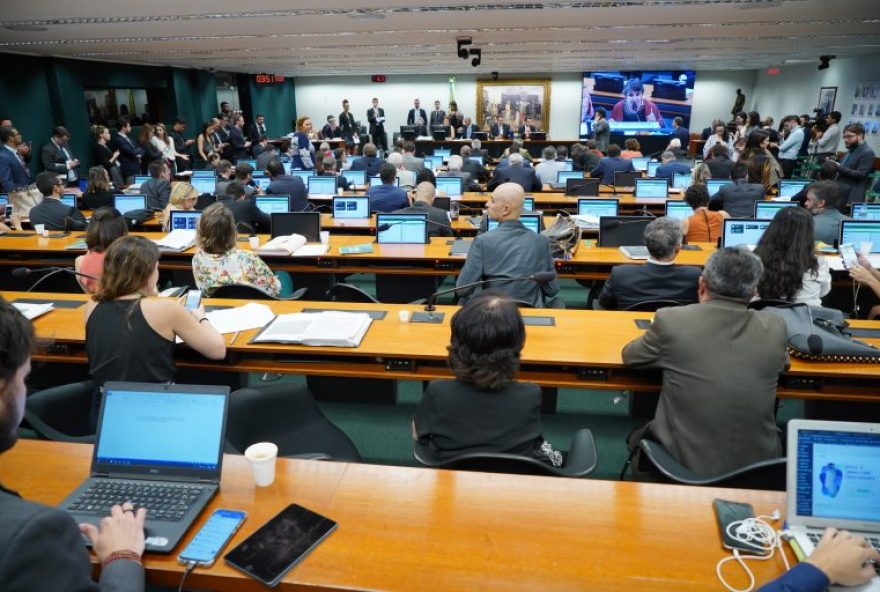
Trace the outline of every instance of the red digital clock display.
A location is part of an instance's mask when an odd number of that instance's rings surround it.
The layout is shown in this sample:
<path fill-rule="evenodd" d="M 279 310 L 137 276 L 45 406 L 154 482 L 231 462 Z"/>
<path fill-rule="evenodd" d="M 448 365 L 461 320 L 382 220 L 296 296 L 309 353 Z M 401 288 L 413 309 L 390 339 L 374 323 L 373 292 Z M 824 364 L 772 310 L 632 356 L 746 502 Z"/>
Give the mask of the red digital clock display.
<path fill-rule="evenodd" d="M 261 85 L 270 85 L 284 82 L 286 78 L 282 75 L 278 75 L 262 73 L 255 76 L 255 80 L 256 84 Z"/>

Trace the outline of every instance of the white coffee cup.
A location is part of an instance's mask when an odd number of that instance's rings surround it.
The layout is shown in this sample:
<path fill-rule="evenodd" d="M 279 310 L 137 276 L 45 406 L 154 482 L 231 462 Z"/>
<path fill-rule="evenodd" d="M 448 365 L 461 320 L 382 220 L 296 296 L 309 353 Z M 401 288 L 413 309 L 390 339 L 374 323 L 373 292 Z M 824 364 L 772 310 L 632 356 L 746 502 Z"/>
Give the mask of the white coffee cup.
<path fill-rule="evenodd" d="M 411 319 L 412 315 L 411 311 L 407 310 L 398 310 L 399 319 L 401 323 L 409 323 Z"/>
<path fill-rule="evenodd" d="M 260 244 L 260 240 L 258 236 L 250 236 L 249 239 L 249 243 L 252 250 L 255 250 L 259 248 Z"/>
<path fill-rule="evenodd" d="M 275 469 L 278 452 L 278 446 L 270 442 L 262 442 L 251 445 L 246 449 L 244 454 L 250 463 L 253 473 L 256 486 L 264 487 L 270 485 L 274 482 L 275 474 Z"/>
<path fill-rule="evenodd" d="M 44 235 L 45 233 L 45 225 L 43 224 L 34 224 L 34 229 L 38 235 Z"/>
<path fill-rule="evenodd" d="M 872 241 L 863 241 L 858 244 L 858 252 L 863 255 L 866 256 L 870 254 L 872 246 Z"/>

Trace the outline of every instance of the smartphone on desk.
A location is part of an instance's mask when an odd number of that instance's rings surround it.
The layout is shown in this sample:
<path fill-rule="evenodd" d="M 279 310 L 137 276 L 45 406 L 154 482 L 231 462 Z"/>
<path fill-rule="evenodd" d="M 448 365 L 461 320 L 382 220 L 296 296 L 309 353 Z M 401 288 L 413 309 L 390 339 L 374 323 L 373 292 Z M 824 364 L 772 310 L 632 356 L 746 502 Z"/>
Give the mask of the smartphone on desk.
<path fill-rule="evenodd" d="M 208 567 L 212 566 L 220 552 L 232 537 L 246 518 L 246 513 L 242 511 L 223 509 L 216 509 L 177 558 L 180 563 L 186 565 L 191 563 Z"/>
<path fill-rule="evenodd" d="M 732 523 L 739 522 L 748 518 L 755 518 L 754 510 L 751 504 L 742 503 L 719 499 L 714 499 L 713 504 L 722 542 L 724 548 L 732 550 L 737 549 L 741 551 L 757 554 L 761 554 L 758 548 L 736 539 L 729 531 L 735 532 L 737 526 L 727 529 Z"/>

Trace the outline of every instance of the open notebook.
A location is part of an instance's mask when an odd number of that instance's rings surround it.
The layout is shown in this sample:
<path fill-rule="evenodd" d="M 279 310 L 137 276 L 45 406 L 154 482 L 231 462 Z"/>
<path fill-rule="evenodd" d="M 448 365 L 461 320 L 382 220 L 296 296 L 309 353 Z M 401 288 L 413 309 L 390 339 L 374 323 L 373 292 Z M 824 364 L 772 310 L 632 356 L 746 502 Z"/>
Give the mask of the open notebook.
<path fill-rule="evenodd" d="M 317 313 L 295 313 L 279 315 L 252 339 L 251 343 L 280 343 L 299 344 L 311 346 L 358 347 L 370 326 L 372 320 L 368 314 L 333 311 L 324 311 Z"/>
<path fill-rule="evenodd" d="M 311 256 L 322 255 L 327 253 L 329 249 L 329 245 L 324 243 L 315 243 L 307 244 L 307 238 L 298 234 L 283 236 L 278 236 L 272 239 L 260 247 L 257 251 L 258 254 L 274 255 Z"/>

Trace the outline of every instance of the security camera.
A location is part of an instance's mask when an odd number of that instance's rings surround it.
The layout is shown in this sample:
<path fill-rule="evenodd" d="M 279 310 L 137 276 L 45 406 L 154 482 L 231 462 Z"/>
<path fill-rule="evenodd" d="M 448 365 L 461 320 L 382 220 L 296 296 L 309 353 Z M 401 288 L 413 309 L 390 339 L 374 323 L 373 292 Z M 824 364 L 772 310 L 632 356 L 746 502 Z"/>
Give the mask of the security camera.
<path fill-rule="evenodd" d="M 474 56 L 471 62 L 472 67 L 476 67 L 480 65 L 481 61 L 481 51 L 480 47 L 475 49 L 469 49 L 469 55 Z"/>
<path fill-rule="evenodd" d="M 830 60 L 837 58 L 835 55 L 824 55 L 819 57 L 820 63 L 817 69 L 820 70 L 828 69 L 830 64 L 829 65 Z"/>
<path fill-rule="evenodd" d="M 492 73 L 491 71 L 491 78 L 493 81 L 497 81 L 499 76 L 499 74 L 497 71 L 493 71 Z"/>
<path fill-rule="evenodd" d="M 457 50 L 458 56 L 462 59 L 468 59 L 469 53 L 465 46 L 472 44 L 472 37 L 459 37 L 456 39 L 457 43 Z"/>

